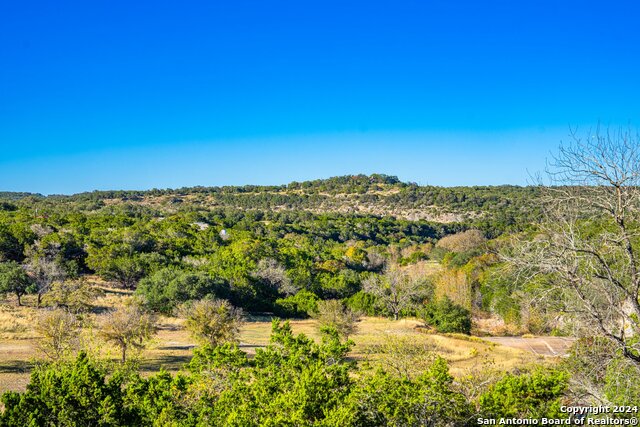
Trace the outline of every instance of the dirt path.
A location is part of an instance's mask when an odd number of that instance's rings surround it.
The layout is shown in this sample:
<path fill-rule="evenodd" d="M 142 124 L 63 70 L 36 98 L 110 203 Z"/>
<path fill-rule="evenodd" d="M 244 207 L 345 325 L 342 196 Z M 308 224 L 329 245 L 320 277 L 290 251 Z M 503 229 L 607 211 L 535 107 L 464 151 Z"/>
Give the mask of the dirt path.
<path fill-rule="evenodd" d="M 486 337 L 485 340 L 498 344 L 531 352 L 537 355 L 557 357 L 558 356 L 564 356 L 568 353 L 569 349 L 575 340 L 574 338 L 560 337 L 534 337 L 530 338 L 514 337 Z"/>

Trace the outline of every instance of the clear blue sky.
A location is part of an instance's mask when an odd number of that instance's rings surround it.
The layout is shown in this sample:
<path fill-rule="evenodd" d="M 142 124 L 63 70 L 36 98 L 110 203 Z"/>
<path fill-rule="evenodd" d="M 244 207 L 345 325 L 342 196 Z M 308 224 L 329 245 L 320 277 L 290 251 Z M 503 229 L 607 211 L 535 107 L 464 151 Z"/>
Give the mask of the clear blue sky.
<path fill-rule="evenodd" d="M 574 125 L 585 131 L 592 123 L 640 125 L 640 7 L 636 1 L 367 1 L 101 1 L 42 1 L 0 1 L 0 190 L 69 193 L 98 189 L 136 189 L 229 184 L 277 184 L 351 173 L 389 173 L 406 180 L 435 185 L 525 184 L 529 173 L 544 168 L 544 161 Z"/>

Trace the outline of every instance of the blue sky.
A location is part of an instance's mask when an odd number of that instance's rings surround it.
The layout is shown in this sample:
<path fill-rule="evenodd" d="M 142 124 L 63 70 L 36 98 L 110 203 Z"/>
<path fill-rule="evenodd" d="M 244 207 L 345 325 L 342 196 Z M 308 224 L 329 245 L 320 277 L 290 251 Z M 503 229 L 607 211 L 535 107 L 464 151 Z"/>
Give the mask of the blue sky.
<path fill-rule="evenodd" d="M 277 184 L 351 173 L 389 173 L 408 181 L 440 185 L 526 184 L 529 173 L 543 168 L 545 160 L 567 136 L 571 125 L 584 132 L 600 120 L 605 125 L 640 124 L 640 31 L 637 24 L 640 8 L 635 2 L 543 1 L 254 1 L 126 2 L 122 1 L 40 2 L 0 2 L 0 190 L 69 193 L 99 189 L 140 189 L 198 185 Z"/>

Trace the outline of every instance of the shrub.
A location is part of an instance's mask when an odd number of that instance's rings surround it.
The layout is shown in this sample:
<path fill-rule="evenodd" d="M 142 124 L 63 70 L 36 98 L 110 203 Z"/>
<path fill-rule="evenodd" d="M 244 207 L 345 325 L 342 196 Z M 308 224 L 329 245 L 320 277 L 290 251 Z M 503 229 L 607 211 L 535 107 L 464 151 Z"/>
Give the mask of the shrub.
<path fill-rule="evenodd" d="M 137 349 L 142 349 L 155 333 L 156 329 L 154 319 L 149 315 L 145 313 L 136 305 L 131 304 L 119 308 L 103 316 L 100 327 L 100 334 L 105 340 L 114 344 L 121 349 L 122 362 L 126 362 L 127 353 L 128 349 L 132 348 Z"/>
<path fill-rule="evenodd" d="M 117 375 L 108 380 L 105 372 L 87 357 L 86 353 L 80 353 L 74 363 L 45 365 L 38 367 L 32 372 L 30 383 L 26 391 L 21 394 L 10 392 L 3 395 L 1 400 L 6 409 L 0 415 L 0 426 L 87 426 L 132 425 L 136 424 L 131 414 L 127 414 L 122 401 L 121 384 Z"/>
<path fill-rule="evenodd" d="M 90 311 L 91 304 L 100 293 L 99 290 L 90 286 L 87 281 L 81 279 L 79 280 L 70 280 L 53 283 L 49 292 L 44 295 L 43 300 L 44 305 L 50 306 L 58 308 L 63 308 L 76 313 Z"/>
<path fill-rule="evenodd" d="M 229 343 L 216 346 L 206 344 L 193 349 L 193 357 L 186 366 L 189 371 L 194 373 L 199 372 L 210 372 L 216 370 L 237 370 L 248 365 L 248 361 L 247 354 L 238 348 L 237 344 Z"/>
<path fill-rule="evenodd" d="M 429 259 L 428 255 L 421 251 L 418 251 L 414 252 L 409 256 L 405 258 L 402 258 L 399 263 L 402 267 L 407 265 L 414 264 L 420 261 Z"/>
<path fill-rule="evenodd" d="M 446 261 L 445 263 L 448 268 L 459 268 L 465 265 L 475 257 L 480 256 L 483 252 L 479 249 L 474 249 L 469 251 L 455 253 L 455 252 L 450 253 L 450 255 L 446 257 Z"/>
<path fill-rule="evenodd" d="M 38 345 L 39 350 L 46 356 L 54 361 L 59 360 L 73 351 L 78 345 L 78 337 L 80 330 L 80 324 L 77 318 L 73 314 L 61 309 L 45 311 L 37 319 L 35 329 L 41 336 Z"/>
<path fill-rule="evenodd" d="M 202 344 L 206 344 L 214 346 L 229 342 L 235 342 L 239 333 L 240 328 L 243 322 L 243 313 L 241 309 L 235 307 L 225 300 L 217 300 L 203 299 L 183 306 L 181 310 L 182 314 L 186 319 L 185 325 L 195 339 Z"/>
<path fill-rule="evenodd" d="M 321 273 L 316 276 L 316 280 L 319 287 L 318 291 L 319 291 L 324 299 L 344 298 L 354 294 L 360 289 L 360 279 L 357 273 L 351 270 L 343 270 L 336 274 Z"/>
<path fill-rule="evenodd" d="M 282 317 L 293 317 L 304 318 L 308 317 L 317 310 L 319 298 L 313 293 L 309 291 L 303 290 L 292 296 L 276 300 L 275 305 L 275 310 L 276 314 Z"/>
<path fill-rule="evenodd" d="M 131 420 L 114 420 L 104 426 L 139 426 L 162 427 L 166 426 L 173 427 L 189 427 L 194 426 L 192 409 L 183 403 L 188 388 L 191 384 L 191 378 L 181 374 L 173 376 L 162 369 L 156 374 L 147 378 L 142 378 L 136 375 L 131 383 L 127 384 L 123 394 L 124 406 L 129 413 L 136 417 Z"/>
<path fill-rule="evenodd" d="M 568 373 L 561 371 L 546 371 L 538 370 L 528 374 L 517 375 L 507 374 L 480 397 L 479 401 L 482 415 L 486 417 L 498 418 L 502 417 L 507 418 L 515 417 L 520 418 L 566 418 L 567 414 L 560 411 L 561 399 L 568 387 Z"/>
<path fill-rule="evenodd" d="M 228 284 L 223 280 L 214 278 L 202 272 L 191 272 L 169 267 L 160 270 L 139 282 L 136 293 L 144 297 L 146 306 L 151 310 L 168 314 L 172 312 L 179 304 L 187 301 L 201 299 L 209 294 L 221 298 L 228 296 Z"/>
<path fill-rule="evenodd" d="M 433 326 L 439 333 L 463 333 L 470 334 L 472 324 L 470 311 L 459 305 L 453 303 L 446 295 L 444 298 L 428 303 L 423 312 L 423 319 L 427 325 Z"/>
<path fill-rule="evenodd" d="M 327 300 L 325 301 L 319 301 L 316 313 L 314 315 L 318 322 L 318 325 L 321 331 L 328 327 L 336 330 L 340 336 L 347 338 L 351 335 L 356 332 L 357 328 L 356 324 L 359 320 L 359 316 L 346 306 L 339 300 Z"/>
<path fill-rule="evenodd" d="M 453 379 L 449 373 L 447 364 L 444 359 L 437 357 L 431 363 L 416 379 L 410 380 L 405 377 L 393 375 L 380 370 L 357 379 L 358 383 L 354 386 L 342 405 L 330 413 L 326 425 L 339 426 L 431 426 L 437 427 L 472 425 L 470 421 L 473 416 L 473 408 L 465 398 L 453 385 Z"/>
<path fill-rule="evenodd" d="M 361 291 L 346 299 L 345 302 L 346 306 L 352 310 L 363 315 L 372 316 L 380 314 L 377 308 L 378 303 L 376 298 L 374 295 Z"/>

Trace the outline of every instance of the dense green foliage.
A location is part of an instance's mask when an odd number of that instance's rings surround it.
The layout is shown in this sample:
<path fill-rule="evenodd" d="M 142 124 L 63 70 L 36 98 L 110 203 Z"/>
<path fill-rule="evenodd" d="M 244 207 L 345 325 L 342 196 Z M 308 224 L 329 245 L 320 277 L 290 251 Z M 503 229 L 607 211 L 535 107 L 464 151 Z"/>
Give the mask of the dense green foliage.
<path fill-rule="evenodd" d="M 175 267 L 167 267 L 156 271 L 139 282 L 137 289 L 138 293 L 144 297 L 147 307 L 154 311 L 170 314 L 181 303 L 191 300 L 197 300 L 209 295 L 224 298 L 228 297 L 229 291 L 228 283 L 222 280 L 217 280 L 204 272 L 183 270 Z"/>
<path fill-rule="evenodd" d="M 566 418 L 567 414 L 560 411 L 561 399 L 568 386 L 568 377 L 566 373 L 552 370 L 547 372 L 537 371 L 530 374 L 515 376 L 517 375 L 508 374 L 494 385 L 480 399 L 480 405 L 483 413 L 496 418 L 502 417 L 509 418 L 515 417 L 520 418 L 530 418 L 539 419 L 544 417 L 553 418 Z"/>
<path fill-rule="evenodd" d="M 283 317 L 300 317 L 304 318 L 317 311 L 317 307 L 319 298 L 314 293 L 304 290 L 302 290 L 291 296 L 276 300 L 275 307 L 275 313 Z"/>
<path fill-rule="evenodd" d="M 472 324 L 470 311 L 454 303 L 446 296 L 441 299 L 435 300 L 426 305 L 423 311 L 423 318 L 426 324 L 434 327 L 438 332 L 445 333 L 461 333 L 470 334 Z"/>
<path fill-rule="evenodd" d="M 63 364 L 39 367 L 34 370 L 26 392 L 21 394 L 11 392 L 3 395 L 2 401 L 6 408 L 0 419 L 0 426 L 55 426 L 126 425 L 133 420 L 133 416 L 123 404 L 122 385 L 122 377 L 117 375 L 108 380 L 104 371 L 88 358 L 86 354 L 81 353 L 73 364 Z"/>
<path fill-rule="evenodd" d="M 483 392 L 466 394 L 461 382 L 454 381 L 443 358 L 434 357 L 432 365 L 418 376 L 410 378 L 356 364 L 346 356 L 353 343 L 339 340 L 353 333 L 358 315 L 400 317 L 422 315 L 425 322 L 441 333 L 472 331 L 472 313 L 497 315 L 518 330 L 550 333 L 556 327 L 548 319 L 561 319 L 562 307 L 541 307 L 532 295 L 548 286 L 552 277 L 540 275 L 524 284 L 495 254 L 515 234 L 528 236 L 538 220 L 538 188 L 496 187 L 442 188 L 400 182 L 397 178 L 383 175 L 357 175 L 278 186 L 253 186 L 167 190 L 95 192 L 69 196 L 0 193 L 0 291 L 18 297 L 34 291 L 42 304 L 76 312 L 87 311 L 92 297 L 84 277 L 93 274 L 115 286 L 133 290 L 145 308 L 152 312 L 181 315 L 200 344 L 191 361 L 178 376 L 162 371 L 147 378 L 121 367 L 114 370 L 82 353 L 74 362 L 60 362 L 35 368 L 27 392 L 4 394 L 0 425 L 208 426 L 370 426 L 475 425 L 476 417 L 558 417 L 558 406 L 567 393 L 568 375 L 559 371 L 514 373 L 484 385 Z M 287 324 L 274 323 L 271 343 L 251 358 L 235 345 L 242 312 L 289 317 L 316 316 L 324 326 L 322 344 L 301 335 L 295 337 Z M 607 354 L 607 370 L 590 379 L 612 403 L 630 404 L 639 397 L 637 366 L 627 364 L 616 354 Z M 595 372 L 594 366 L 574 356 L 566 365 L 575 376 Z M 141 334 L 126 345 L 142 346 Z M 110 342 L 118 342 L 115 330 Z"/>
<path fill-rule="evenodd" d="M 558 400 L 566 387 L 566 377 L 563 373 L 507 375 L 478 398 L 470 400 L 457 389 L 445 359 L 436 357 L 430 367 L 414 379 L 359 368 L 345 357 L 353 343 L 340 341 L 335 330 L 327 329 L 320 345 L 303 335 L 294 336 L 288 323 L 274 322 L 270 344 L 250 358 L 235 345 L 203 346 L 195 349 L 193 358 L 181 373 L 174 376 L 162 371 L 145 379 L 130 369 L 109 370 L 81 352 L 73 362 L 61 362 L 40 366 L 33 371 L 30 383 L 24 393 L 7 392 L 2 398 L 5 409 L 0 414 L 0 426 L 206 426 L 329 426 L 333 427 L 392 426 L 471 426 L 479 416 L 518 415 L 537 417 L 557 415 Z"/>
<path fill-rule="evenodd" d="M 0 293 L 11 293 L 16 296 L 18 304 L 20 305 L 22 296 L 31 291 L 33 285 L 32 281 L 23 268 L 17 262 L 8 262 L 6 263 L 0 263 Z"/>
<path fill-rule="evenodd" d="M 208 296 L 228 299 L 235 305 L 254 312 L 275 312 L 283 315 L 304 316 L 313 306 L 311 293 L 319 299 L 347 299 L 361 292 L 363 280 L 370 274 L 380 272 L 385 262 L 394 258 L 393 248 L 400 249 L 423 244 L 433 244 L 440 238 L 467 228 L 467 223 L 439 223 L 422 220 L 407 220 L 389 216 L 347 214 L 329 205 L 319 213 L 304 211 L 310 206 L 293 204 L 286 209 L 274 211 L 272 204 L 262 204 L 261 200 L 279 192 L 308 199 L 306 192 L 359 194 L 358 185 L 365 190 L 395 194 L 391 189 L 405 190 L 416 186 L 399 183 L 395 178 L 375 175 L 370 177 L 347 177 L 275 188 L 255 187 L 138 192 L 105 192 L 64 197 L 60 196 L 4 195 L 11 208 L 0 210 L 0 262 L 55 263 L 66 278 L 91 273 L 124 288 L 134 289 L 145 298 L 149 308 L 169 314 L 179 303 Z M 247 197 L 252 203 L 229 202 L 223 209 L 197 201 L 201 195 Z M 404 266 L 429 258 L 426 253 L 417 250 L 403 260 Z M 283 273 L 278 280 L 271 279 L 264 268 Z M 183 198 L 177 204 L 165 198 L 170 195 Z M 290 299 L 298 290 L 308 292 L 295 299 Z"/>

